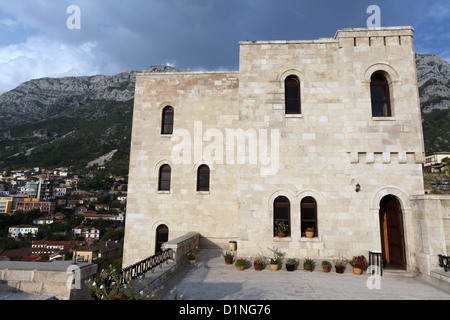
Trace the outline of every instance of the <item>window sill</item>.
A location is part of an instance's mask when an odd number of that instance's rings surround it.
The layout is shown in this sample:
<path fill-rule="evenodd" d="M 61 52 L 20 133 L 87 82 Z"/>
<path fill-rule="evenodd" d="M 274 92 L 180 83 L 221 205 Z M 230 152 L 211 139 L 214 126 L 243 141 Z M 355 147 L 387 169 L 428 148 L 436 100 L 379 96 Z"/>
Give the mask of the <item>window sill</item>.
<path fill-rule="evenodd" d="M 210 193 L 210 191 L 196 191 L 197 195 L 209 195 Z"/>
<path fill-rule="evenodd" d="M 302 114 L 285 114 L 285 117 L 288 118 L 301 118 L 303 117 Z"/>
<path fill-rule="evenodd" d="M 160 194 L 169 194 L 172 192 L 168 190 L 158 190 L 157 193 Z"/>
<path fill-rule="evenodd" d="M 289 236 L 285 237 L 280 237 L 274 236 L 273 239 L 275 242 L 291 242 L 292 240 L 293 239 Z"/>
<path fill-rule="evenodd" d="M 395 121 L 396 119 L 396 118 L 391 116 L 389 117 L 372 117 L 372 120 L 375 121 Z"/>
<path fill-rule="evenodd" d="M 172 134 L 161 134 L 159 135 L 163 138 L 171 138 L 172 136 Z"/>
<path fill-rule="evenodd" d="M 301 237 L 300 242 L 320 242 L 320 239 L 317 237 L 310 238 L 306 237 Z"/>

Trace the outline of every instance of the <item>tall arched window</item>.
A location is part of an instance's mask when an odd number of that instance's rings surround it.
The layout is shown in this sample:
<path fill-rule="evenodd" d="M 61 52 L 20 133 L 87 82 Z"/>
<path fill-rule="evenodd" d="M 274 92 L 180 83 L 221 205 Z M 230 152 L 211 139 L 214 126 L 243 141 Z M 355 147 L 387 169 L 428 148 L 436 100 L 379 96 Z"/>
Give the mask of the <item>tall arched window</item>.
<path fill-rule="evenodd" d="M 288 76 L 285 81 L 285 114 L 301 114 L 301 106 L 300 87 L 300 83 L 299 79 L 295 76 Z"/>
<path fill-rule="evenodd" d="M 305 234 L 306 229 L 310 228 L 314 228 L 314 237 L 316 237 L 318 233 L 317 232 L 317 204 L 314 198 L 310 197 L 305 197 L 301 202 L 301 235 L 304 236 Z"/>
<path fill-rule="evenodd" d="M 375 117 L 389 117 L 392 115 L 391 108 L 389 86 L 387 79 L 383 75 L 379 73 L 374 73 L 371 77 L 371 82 L 370 86 L 371 92 L 372 116 Z"/>
<path fill-rule="evenodd" d="M 208 166 L 206 165 L 202 165 L 198 168 L 197 177 L 197 191 L 209 191 L 210 185 L 210 170 Z"/>
<path fill-rule="evenodd" d="M 162 165 L 160 169 L 159 176 L 158 190 L 163 191 L 170 191 L 171 179 L 171 168 L 169 165 L 165 164 L 166 165 Z"/>
<path fill-rule="evenodd" d="M 288 230 L 287 235 L 290 235 L 290 204 L 289 199 L 283 196 L 279 196 L 274 200 L 273 217 L 273 225 L 274 235 L 276 235 L 277 229 L 277 223 L 283 222 L 285 226 L 286 225 Z"/>
<path fill-rule="evenodd" d="M 168 106 L 164 108 L 162 115 L 162 119 L 161 134 L 172 134 L 173 132 L 174 113 L 174 109 L 170 106 Z"/>

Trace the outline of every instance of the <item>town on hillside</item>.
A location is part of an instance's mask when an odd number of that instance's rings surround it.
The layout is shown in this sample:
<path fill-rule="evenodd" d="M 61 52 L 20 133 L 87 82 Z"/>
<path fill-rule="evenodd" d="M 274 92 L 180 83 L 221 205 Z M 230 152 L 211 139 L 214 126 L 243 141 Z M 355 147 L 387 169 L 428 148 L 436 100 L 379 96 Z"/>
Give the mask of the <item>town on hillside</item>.
<path fill-rule="evenodd" d="M 91 168 L 92 170 L 80 173 L 71 168 L 65 167 L 53 169 L 36 168 L 0 171 L 0 261 L 17 261 L 50 262 L 57 260 L 74 260 L 88 262 L 110 258 L 121 259 L 124 230 L 127 187 L 127 177 L 108 173 L 101 167 Z"/>

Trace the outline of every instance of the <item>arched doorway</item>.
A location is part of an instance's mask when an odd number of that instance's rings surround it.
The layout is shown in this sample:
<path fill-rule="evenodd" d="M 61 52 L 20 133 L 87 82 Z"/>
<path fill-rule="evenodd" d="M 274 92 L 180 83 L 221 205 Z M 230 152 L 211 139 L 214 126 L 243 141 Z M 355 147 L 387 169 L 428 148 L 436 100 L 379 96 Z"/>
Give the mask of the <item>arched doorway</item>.
<path fill-rule="evenodd" d="M 164 224 L 158 226 L 156 232 L 156 239 L 155 254 L 156 254 L 162 251 L 162 244 L 168 241 L 169 235 L 169 228 L 165 225 Z"/>
<path fill-rule="evenodd" d="M 406 260 L 402 209 L 399 201 L 394 195 L 387 195 L 381 199 L 380 204 L 380 212 L 379 210 L 380 219 L 381 241 L 384 263 L 395 268 L 406 270 Z"/>

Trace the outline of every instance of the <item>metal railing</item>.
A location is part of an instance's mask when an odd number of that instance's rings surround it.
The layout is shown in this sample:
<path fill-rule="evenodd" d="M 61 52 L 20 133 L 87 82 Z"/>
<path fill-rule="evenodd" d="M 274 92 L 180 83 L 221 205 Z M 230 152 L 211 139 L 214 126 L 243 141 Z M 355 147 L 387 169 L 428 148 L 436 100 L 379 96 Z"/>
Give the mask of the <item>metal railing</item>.
<path fill-rule="evenodd" d="M 172 258 L 172 249 L 168 249 L 160 252 L 152 256 L 138 262 L 123 269 L 122 269 L 121 273 L 122 275 L 120 284 L 124 284 L 141 276 L 150 271 L 153 271 L 158 265 L 161 269 L 163 263 L 167 261 Z M 111 281 L 113 279 L 108 279 Z"/>
<path fill-rule="evenodd" d="M 439 259 L 439 266 L 443 268 L 445 272 L 449 272 L 450 270 L 450 264 L 449 266 L 450 261 L 450 257 L 448 256 L 444 256 L 440 254 L 438 255 Z"/>

